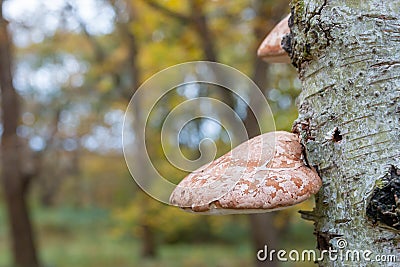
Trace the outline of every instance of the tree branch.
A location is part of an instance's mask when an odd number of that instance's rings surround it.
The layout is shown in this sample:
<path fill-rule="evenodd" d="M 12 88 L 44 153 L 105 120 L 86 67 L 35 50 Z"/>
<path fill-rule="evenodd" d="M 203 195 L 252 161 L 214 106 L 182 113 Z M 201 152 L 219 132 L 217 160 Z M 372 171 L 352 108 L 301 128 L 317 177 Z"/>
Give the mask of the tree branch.
<path fill-rule="evenodd" d="M 105 54 L 102 47 L 101 46 L 97 41 L 89 32 L 85 23 L 82 19 L 77 13 L 76 8 L 69 2 L 67 2 L 65 7 L 65 11 L 68 12 L 72 13 L 73 16 L 75 13 L 75 18 L 77 21 L 85 36 L 92 47 L 94 51 L 95 57 L 98 63 L 99 62 L 103 62 L 105 59 Z"/>
<path fill-rule="evenodd" d="M 180 20 L 185 23 L 191 22 L 190 21 L 190 17 L 186 16 L 185 15 L 174 11 L 169 9 L 153 0 L 147 0 L 149 1 L 144 1 L 146 4 L 155 9 L 161 12 L 166 15 Z"/>

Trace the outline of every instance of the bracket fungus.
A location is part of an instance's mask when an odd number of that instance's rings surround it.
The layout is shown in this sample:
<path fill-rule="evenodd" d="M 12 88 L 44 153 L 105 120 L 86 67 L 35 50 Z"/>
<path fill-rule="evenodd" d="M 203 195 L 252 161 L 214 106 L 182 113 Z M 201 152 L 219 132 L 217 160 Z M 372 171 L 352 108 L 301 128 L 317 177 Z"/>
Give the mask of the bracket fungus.
<path fill-rule="evenodd" d="M 271 63 L 290 63 L 290 59 L 287 53 L 282 46 L 282 41 L 285 36 L 290 33 L 290 29 L 288 23 L 290 15 L 289 14 L 275 26 L 272 30 L 266 37 L 258 49 L 257 54 L 260 57 L 264 60 Z"/>
<path fill-rule="evenodd" d="M 305 164 L 302 154 L 302 146 L 299 142 L 299 138 L 296 134 L 280 131 L 263 134 L 246 141 L 221 157 L 193 172 L 187 176 L 179 183 L 170 196 L 170 203 L 188 211 L 206 214 L 227 214 L 258 213 L 272 211 L 292 206 L 306 200 L 312 195 L 317 193 L 322 184 L 321 180 L 315 170 Z"/>

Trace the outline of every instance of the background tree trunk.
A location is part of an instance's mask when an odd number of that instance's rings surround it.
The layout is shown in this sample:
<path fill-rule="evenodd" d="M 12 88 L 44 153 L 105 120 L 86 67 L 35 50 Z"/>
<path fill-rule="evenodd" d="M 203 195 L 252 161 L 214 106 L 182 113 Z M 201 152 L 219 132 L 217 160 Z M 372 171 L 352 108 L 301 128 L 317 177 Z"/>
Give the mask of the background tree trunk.
<path fill-rule="evenodd" d="M 278 230 L 274 223 L 276 212 L 271 212 L 267 213 L 253 214 L 248 215 L 250 221 L 252 241 L 253 246 L 255 251 L 262 249 L 267 245 L 274 248 L 279 246 Z M 257 57 L 254 62 L 254 67 L 252 79 L 262 91 L 267 85 L 268 78 L 267 75 L 267 64 Z M 244 122 L 246 128 L 250 139 L 260 134 L 259 124 L 249 106 L 247 109 L 247 116 Z M 274 259 L 273 261 L 259 261 L 255 256 L 255 261 L 254 266 L 260 267 L 263 266 L 268 266 L 273 267 L 278 266 L 278 262 Z M 262 40 L 262 36 L 257 35 L 258 39 Z"/>
<path fill-rule="evenodd" d="M 306 217 L 315 221 L 315 231 L 319 249 L 338 249 L 346 244 L 346 249 L 371 250 L 372 254 L 371 258 L 378 254 L 390 254 L 399 255 L 399 203 L 395 203 L 400 195 L 399 179 L 400 159 L 400 107 L 399 103 L 400 93 L 400 0 L 383 2 L 377 0 L 361 1 L 292 0 L 292 17 L 289 23 L 292 31 L 289 45 L 292 62 L 298 69 L 303 87 L 298 103 L 299 109 L 299 117 L 295 123 L 294 130 L 301 134 L 309 164 L 316 167 L 323 181 L 323 186 L 316 197 L 316 209 Z M 347 262 L 339 258 L 336 262 L 326 259 L 319 264 L 323 266 L 342 266 L 346 263 L 363 265 L 367 263 Z M 379 262 L 370 262 L 367 266 L 381 266 Z M 341 238 L 345 239 L 348 244 L 337 242 Z M 385 266 L 395 266 L 395 263 L 385 263 Z"/>
<path fill-rule="evenodd" d="M 0 74 L 1 104 L 3 127 L 3 132 L 1 142 L 1 156 L 2 182 L 7 210 L 12 243 L 12 249 L 15 266 L 22 267 L 34 267 L 38 266 L 38 262 L 33 237 L 33 233 L 29 217 L 27 204 L 25 199 L 29 184 L 29 179 L 22 174 L 19 150 L 20 149 L 16 130 L 18 125 L 19 115 L 19 109 L 18 96 L 13 86 L 11 69 L 12 67 L 11 53 L 10 49 L 11 43 L 7 30 L 7 22 L 2 15 L 2 1 L 0 1 Z"/>
<path fill-rule="evenodd" d="M 136 23 L 136 13 L 135 6 L 129 2 L 127 2 L 129 18 L 128 22 L 126 24 L 120 25 L 120 29 L 127 38 L 127 42 L 129 45 L 129 50 L 128 63 L 130 75 L 132 79 L 132 87 L 133 91 L 132 95 L 124 94 L 129 100 L 140 86 L 141 80 L 141 73 L 138 64 L 138 60 L 139 48 L 136 37 L 129 27 L 130 24 Z M 148 197 L 141 189 L 138 193 L 142 195 L 140 197 L 141 201 L 140 206 L 141 210 L 140 227 L 141 249 L 141 256 L 147 258 L 155 258 L 157 255 L 157 244 L 154 230 L 146 219 L 145 213 L 147 215 L 149 208 L 149 203 L 154 200 Z M 146 147 L 143 147 L 141 142 L 145 137 L 143 134 L 143 130 L 146 126 L 142 109 L 142 102 L 137 94 L 134 107 L 135 115 L 135 124 L 134 129 L 136 136 L 136 158 L 139 166 L 143 166 L 137 170 L 141 173 L 140 176 L 147 177 L 149 176 L 145 158 L 146 154 L 142 151 L 146 151 Z"/>
<path fill-rule="evenodd" d="M 283 230 L 288 227 L 286 225 L 280 229 L 275 225 L 275 218 L 278 213 L 276 212 L 265 213 L 248 215 L 249 217 L 251 228 L 253 251 L 257 251 L 264 248 L 265 244 L 273 248 L 279 248 L 279 237 Z M 257 0 L 259 1 L 254 1 L 254 9 L 256 12 L 255 24 L 253 30 L 256 40 L 262 40 L 265 36 L 266 28 L 271 28 L 281 19 L 281 15 L 286 12 L 287 4 L 283 1 L 273 9 L 268 1 Z M 254 54 L 252 79 L 256 84 L 264 93 L 268 85 L 268 81 L 269 77 L 267 75 L 268 64 Z M 260 134 L 259 127 L 259 123 L 256 119 L 249 106 L 247 109 L 247 116 L 244 122 L 250 139 Z M 254 266 L 259 267 L 265 266 L 274 267 L 279 265 L 275 258 L 271 261 L 260 261 L 255 257 Z M 255 52 L 259 44 L 254 49 Z"/>

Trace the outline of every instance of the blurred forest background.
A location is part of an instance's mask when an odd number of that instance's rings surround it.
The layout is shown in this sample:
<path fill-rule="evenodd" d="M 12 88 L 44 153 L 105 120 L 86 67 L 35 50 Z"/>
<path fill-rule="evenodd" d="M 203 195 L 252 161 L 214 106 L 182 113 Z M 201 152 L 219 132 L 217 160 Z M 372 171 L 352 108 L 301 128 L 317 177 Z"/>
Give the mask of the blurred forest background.
<path fill-rule="evenodd" d="M 297 114 L 294 103 L 301 87 L 292 66 L 284 64 L 269 65 L 256 57 L 257 48 L 271 28 L 289 12 L 289 1 L 263 0 L 186 0 L 2 0 L 1 4 L 3 17 L 0 22 L 2 89 L 2 167 L 3 189 L 0 194 L 0 267 L 8 267 L 13 265 L 13 238 L 25 238 L 13 221 L 9 218 L 7 210 L 22 210 L 20 214 L 23 218 L 25 202 L 29 215 L 25 220 L 16 220 L 32 225 L 35 250 L 42 266 L 68 267 L 121 266 L 265 266 L 256 260 L 256 251 L 266 245 L 272 249 L 315 249 L 311 223 L 301 220 L 296 208 L 268 214 L 247 216 L 203 216 L 188 214 L 176 208 L 159 203 L 143 193 L 130 176 L 123 157 L 121 136 L 124 112 L 130 99 L 140 84 L 157 72 L 175 64 L 198 60 L 218 61 L 236 68 L 251 77 L 264 92 L 274 113 L 277 129 L 289 130 Z M 149 140 L 159 140 L 162 123 L 169 110 L 181 102 L 202 95 L 221 99 L 240 113 L 251 137 L 257 134 L 249 112 L 227 93 L 216 94 L 210 90 L 185 94 L 177 92 L 161 102 L 155 115 L 159 119 L 148 125 Z M 208 136 L 206 122 L 200 120 L 188 125 L 185 130 L 190 138 L 182 139 L 181 147 L 189 158 L 196 158 L 198 154 L 197 146 L 200 140 Z M 163 156 L 162 147 L 155 144 L 147 147 L 159 170 L 178 181 L 187 174 L 173 168 Z M 212 136 L 218 146 L 219 155 L 226 152 L 229 144 L 220 136 Z M 307 263 L 280 263 L 285 266 L 303 266 Z M 17 140 L 11 148 L 5 143 L 10 140 Z M 313 204 L 305 203 L 299 208 L 308 209 Z M 16 93 L 17 102 L 13 102 L 12 90 Z"/>

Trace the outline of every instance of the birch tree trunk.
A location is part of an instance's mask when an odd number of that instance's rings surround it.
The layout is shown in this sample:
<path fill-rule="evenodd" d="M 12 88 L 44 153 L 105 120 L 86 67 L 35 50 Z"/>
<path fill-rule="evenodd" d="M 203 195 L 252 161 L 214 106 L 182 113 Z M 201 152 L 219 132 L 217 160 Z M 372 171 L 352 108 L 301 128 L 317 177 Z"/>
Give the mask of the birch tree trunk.
<path fill-rule="evenodd" d="M 294 125 L 294 131 L 300 134 L 305 147 L 308 162 L 317 169 L 323 181 L 323 186 L 316 197 L 316 207 L 313 212 L 305 213 L 304 217 L 315 221 L 315 230 L 319 250 L 338 249 L 345 246 L 344 250 L 369 250 L 373 253 L 368 257 L 375 260 L 375 255 L 395 255 L 400 262 L 399 229 L 400 225 L 400 131 L 400 0 L 389 1 L 373 0 L 358 1 L 342 0 L 292 0 L 292 17 L 289 22 L 291 32 L 285 44 L 293 63 L 298 69 L 303 86 L 298 102 L 299 116 Z M 333 262 L 327 258 L 318 263 L 322 266 L 382 266 L 380 262 L 360 262 L 342 257 Z M 397 263 L 385 263 L 384 266 L 395 266 Z M 340 237 L 347 242 L 339 244 Z"/>

